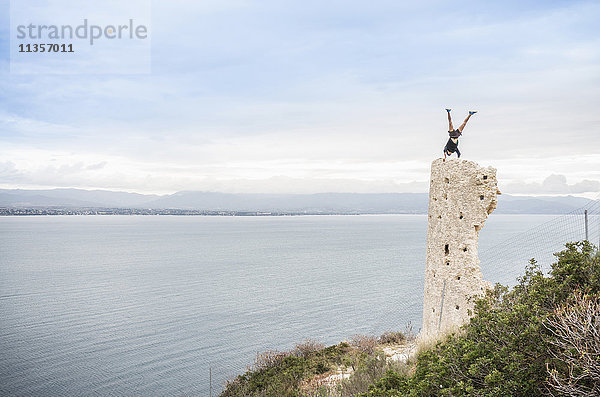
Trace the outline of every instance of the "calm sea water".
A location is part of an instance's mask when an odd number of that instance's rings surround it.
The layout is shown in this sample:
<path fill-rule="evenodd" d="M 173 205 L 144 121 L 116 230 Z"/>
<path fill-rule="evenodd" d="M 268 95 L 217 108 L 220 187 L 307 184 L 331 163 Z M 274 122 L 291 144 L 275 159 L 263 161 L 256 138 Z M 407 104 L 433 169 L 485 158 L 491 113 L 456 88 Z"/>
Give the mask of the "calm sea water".
<path fill-rule="evenodd" d="M 331 345 L 358 333 L 378 335 L 387 330 L 402 330 L 410 321 L 416 331 L 420 328 L 426 236 L 426 215 L 377 215 L 371 216 L 225 217 L 92 216 L 0 217 L 0 394 L 18 396 L 111 395 L 209 395 L 209 367 L 213 374 L 213 395 L 217 394 L 226 380 L 243 371 L 260 350 L 293 348 L 294 343 L 310 337 Z M 552 218 L 551 216 L 493 215 L 481 232 L 480 251 L 484 251 L 506 238 Z M 524 267 L 506 269 L 488 268 L 482 263 L 484 277 L 493 281 L 512 282 Z"/>

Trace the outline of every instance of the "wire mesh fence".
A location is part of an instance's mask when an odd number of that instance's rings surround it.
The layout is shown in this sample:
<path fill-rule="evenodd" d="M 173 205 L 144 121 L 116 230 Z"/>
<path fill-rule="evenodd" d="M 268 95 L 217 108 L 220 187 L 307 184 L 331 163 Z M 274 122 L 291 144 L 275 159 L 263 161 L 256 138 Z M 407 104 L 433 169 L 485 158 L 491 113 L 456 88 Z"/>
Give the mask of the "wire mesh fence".
<path fill-rule="evenodd" d="M 493 280 L 502 279 L 502 275 L 508 273 L 512 274 L 521 273 L 531 258 L 535 259 L 542 268 L 547 271 L 555 260 L 554 253 L 561 251 L 568 242 L 587 240 L 598 247 L 600 243 L 600 198 L 591 201 L 586 205 L 571 212 L 554 218 L 521 233 L 516 234 L 489 248 L 480 251 L 479 255 L 482 267 L 488 268 Z"/>

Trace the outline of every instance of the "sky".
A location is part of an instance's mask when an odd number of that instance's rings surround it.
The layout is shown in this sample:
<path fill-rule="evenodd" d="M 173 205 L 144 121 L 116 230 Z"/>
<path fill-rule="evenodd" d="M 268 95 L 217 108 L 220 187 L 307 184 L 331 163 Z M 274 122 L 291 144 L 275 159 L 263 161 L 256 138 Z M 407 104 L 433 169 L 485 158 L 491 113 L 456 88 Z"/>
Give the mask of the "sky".
<path fill-rule="evenodd" d="M 82 72 L 75 67 L 62 73 L 16 73 L 10 69 L 10 1 L 0 0 L 0 188 L 50 188 L 65 187 L 165 194 L 185 190 L 281 193 L 345 192 L 427 192 L 431 161 L 441 157 L 448 130 L 445 108 L 450 106 L 457 127 L 470 110 L 479 110 L 468 123 L 460 140 L 461 158 L 497 168 L 500 190 L 512 194 L 572 194 L 595 198 L 600 195 L 600 33 L 600 3 L 596 1 L 403 1 L 173 0 L 147 1 L 151 12 L 149 73 Z M 81 19 L 78 6 L 72 8 L 73 17 Z M 94 17 L 88 8 L 85 17 Z"/>

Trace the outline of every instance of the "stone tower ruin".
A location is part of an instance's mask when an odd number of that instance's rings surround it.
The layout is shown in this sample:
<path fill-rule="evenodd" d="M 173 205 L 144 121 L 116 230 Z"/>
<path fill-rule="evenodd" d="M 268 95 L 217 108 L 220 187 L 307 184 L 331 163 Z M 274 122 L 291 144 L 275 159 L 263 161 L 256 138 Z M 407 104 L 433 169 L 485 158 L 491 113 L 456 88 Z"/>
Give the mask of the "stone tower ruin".
<path fill-rule="evenodd" d="M 497 187 L 496 170 L 491 167 L 481 167 L 475 162 L 457 159 L 443 161 L 439 159 L 432 162 L 429 201 L 429 206 L 423 316 L 423 324 L 421 336 L 425 339 L 434 339 L 457 328 L 469 320 L 473 306 L 472 296 L 483 294 L 487 288 L 492 288 L 491 282 L 483 281 L 478 256 L 478 235 L 488 215 L 496 208 L 499 191 Z"/>

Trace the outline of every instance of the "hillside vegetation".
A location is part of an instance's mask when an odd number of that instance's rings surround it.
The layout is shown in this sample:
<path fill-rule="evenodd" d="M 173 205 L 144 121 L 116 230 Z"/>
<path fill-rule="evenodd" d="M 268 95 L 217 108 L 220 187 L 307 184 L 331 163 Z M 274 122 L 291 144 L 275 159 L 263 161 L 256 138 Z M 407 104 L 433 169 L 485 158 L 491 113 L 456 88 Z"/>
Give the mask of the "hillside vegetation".
<path fill-rule="evenodd" d="M 531 396 L 545 395 L 568 396 L 600 396 L 600 259 L 595 247 L 585 241 L 567 244 L 565 250 L 555 254 L 557 259 L 548 275 L 544 274 L 533 258 L 513 290 L 499 284 L 483 298 L 476 301 L 472 320 L 457 332 L 427 348 L 422 348 L 414 361 L 404 364 L 387 361 L 377 348 L 377 342 L 366 339 L 325 348 L 317 344 L 301 345 L 293 352 L 271 355 L 269 359 L 258 360 L 254 367 L 228 384 L 222 396 L 343 396 L 356 395 L 365 397 L 420 396 Z M 352 376 L 333 386 L 316 381 L 319 377 L 332 372 L 337 368 L 354 368 Z"/>
<path fill-rule="evenodd" d="M 356 335 L 350 341 L 327 347 L 314 341 L 309 340 L 297 345 L 292 351 L 285 352 L 271 351 L 259 355 L 253 365 L 245 374 L 238 376 L 227 384 L 222 397 L 249 396 L 352 396 L 362 392 L 366 392 L 371 384 L 382 377 L 389 371 L 402 372 L 404 366 L 387 359 L 380 347 L 400 344 L 408 340 L 404 332 L 387 332 L 377 338 L 370 336 Z M 413 338 L 408 330 L 408 339 Z"/>
<path fill-rule="evenodd" d="M 554 395 L 577 396 L 600 396 L 600 270 L 598 254 L 588 242 L 566 244 L 566 249 L 556 254 L 557 260 L 549 275 L 544 275 L 533 259 L 513 291 L 499 285 L 483 299 L 477 301 L 473 318 L 458 334 L 454 334 L 419 355 L 411 376 L 389 370 L 364 396 L 523 396 Z"/>

